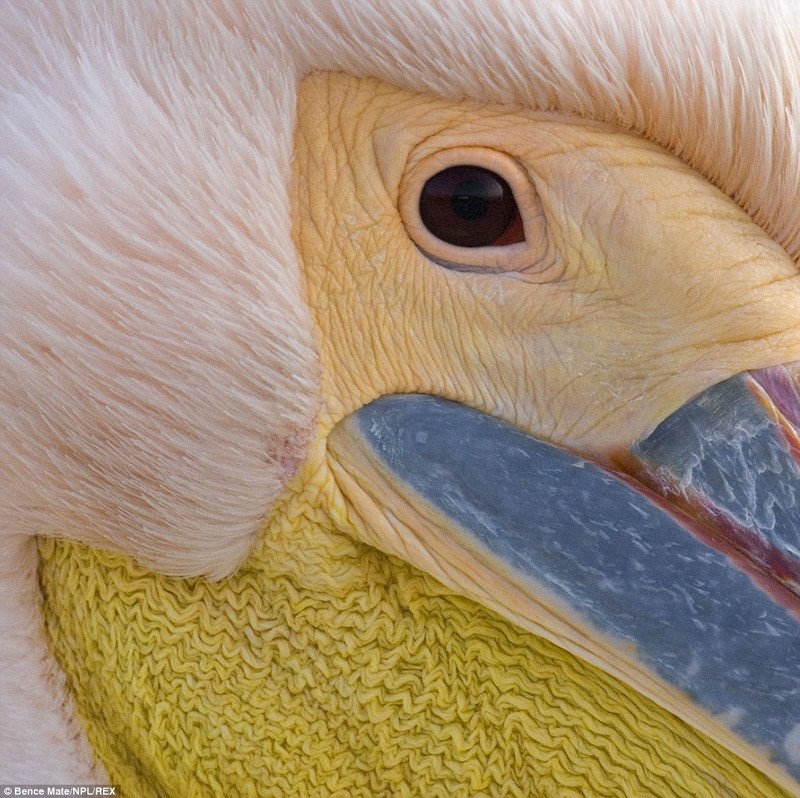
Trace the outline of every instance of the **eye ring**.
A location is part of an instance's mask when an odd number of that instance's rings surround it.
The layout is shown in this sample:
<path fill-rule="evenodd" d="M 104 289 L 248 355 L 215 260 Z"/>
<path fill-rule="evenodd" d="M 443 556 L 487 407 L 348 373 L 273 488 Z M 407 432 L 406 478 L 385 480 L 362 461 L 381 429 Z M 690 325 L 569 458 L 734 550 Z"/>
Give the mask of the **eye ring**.
<path fill-rule="evenodd" d="M 442 266 L 464 270 L 517 271 L 539 270 L 548 250 L 544 214 L 534 185 L 521 165 L 509 155 L 487 147 L 459 147 L 436 152 L 416 160 L 411 159 L 401 182 L 399 209 L 410 238 L 425 255 Z"/>

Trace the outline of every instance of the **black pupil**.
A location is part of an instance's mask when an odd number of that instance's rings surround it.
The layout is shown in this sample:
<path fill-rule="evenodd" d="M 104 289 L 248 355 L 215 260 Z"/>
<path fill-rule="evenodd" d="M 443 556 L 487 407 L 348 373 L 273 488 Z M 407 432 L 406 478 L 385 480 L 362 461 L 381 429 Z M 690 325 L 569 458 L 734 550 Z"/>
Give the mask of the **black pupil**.
<path fill-rule="evenodd" d="M 492 190 L 500 187 L 497 183 L 468 178 L 456 185 L 451 202 L 453 212 L 460 218 L 469 221 L 475 221 L 486 215 L 489 209 L 491 199 L 499 199 L 503 195 L 495 196 L 499 192 Z"/>
<path fill-rule="evenodd" d="M 518 216 L 518 210 L 512 191 L 504 179 L 492 171 L 474 165 L 458 165 L 446 169 L 434 175 L 425 183 L 420 197 L 419 208 L 421 220 L 430 233 L 444 242 L 461 247 L 481 247 L 496 245 Z"/>

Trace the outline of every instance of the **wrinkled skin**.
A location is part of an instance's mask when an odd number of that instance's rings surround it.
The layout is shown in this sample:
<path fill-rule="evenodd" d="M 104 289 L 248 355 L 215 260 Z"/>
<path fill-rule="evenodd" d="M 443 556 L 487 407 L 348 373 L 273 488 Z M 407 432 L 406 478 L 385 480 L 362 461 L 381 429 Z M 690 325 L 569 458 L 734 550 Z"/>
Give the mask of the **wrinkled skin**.
<path fill-rule="evenodd" d="M 557 115 L 454 102 L 411 94 L 378 82 L 341 75 L 311 75 L 300 93 L 295 198 L 296 236 L 322 352 L 326 427 L 381 394 L 419 392 L 444 396 L 488 412 L 554 442 L 600 458 L 637 440 L 695 394 L 735 373 L 800 359 L 800 279 L 789 257 L 727 197 L 691 169 L 652 143 L 596 123 Z M 522 210 L 530 234 L 524 257 L 512 246 L 497 251 L 489 268 L 465 272 L 436 265 L 415 243 L 399 208 L 404 177 L 423 159 L 451 148 L 473 146 L 478 159 L 504 153 L 518 163 L 535 189 L 535 207 Z"/>

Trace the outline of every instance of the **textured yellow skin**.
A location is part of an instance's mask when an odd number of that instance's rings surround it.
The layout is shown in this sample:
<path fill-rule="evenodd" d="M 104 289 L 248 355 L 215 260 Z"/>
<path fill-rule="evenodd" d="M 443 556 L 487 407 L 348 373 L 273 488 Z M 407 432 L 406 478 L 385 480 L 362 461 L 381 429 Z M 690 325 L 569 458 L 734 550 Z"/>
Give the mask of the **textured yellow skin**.
<path fill-rule="evenodd" d="M 126 796 L 490 796 L 776 796 L 784 793 L 755 770 L 616 680 L 436 583 L 409 565 L 364 545 L 326 462 L 325 440 L 334 423 L 377 395 L 401 391 L 431 392 L 463 401 L 551 438 L 599 455 L 635 439 L 696 392 L 737 371 L 800 358 L 800 291 L 794 266 L 730 201 L 681 164 L 645 142 L 596 125 L 545 115 L 450 103 L 343 76 L 312 76 L 301 91 L 295 174 L 296 236 L 324 368 L 319 435 L 306 466 L 268 523 L 258 547 L 243 569 L 219 584 L 154 576 L 126 560 L 69 544 L 42 541 L 42 579 L 55 651 L 70 677 L 92 742 Z M 462 146 L 466 141 L 511 153 L 535 178 L 557 254 L 551 271 L 502 275 L 455 272 L 433 265 L 410 240 L 396 206 L 404 169 L 432 148 Z"/>
<path fill-rule="evenodd" d="M 378 82 L 341 75 L 317 75 L 307 79 L 300 93 L 296 159 L 296 236 L 319 333 L 327 422 L 333 423 L 377 396 L 400 392 L 425 392 L 448 397 L 498 416 L 536 434 L 585 453 L 600 454 L 630 444 L 700 391 L 738 372 L 800 359 L 800 276 L 788 256 L 729 199 L 699 175 L 651 143 L 609 127 L 564 116 L 453 102 L 407 93 Z M 403 171 L 433 152 L 466 145 L 481 146 L 510 155 L 533 177 L 546 216 L 550 240 L 543 271 L 493 274 L 464 273 L 434 266 L 410 239 L 397 208 Z"/>
<path fill-rule="evenodd" d="M 336 490 L 321 470 L 273 516 L 269 537 L 240 572 L 220 583 L 158 577 L 120 557 L 50 540 L 42 542 L 44 586 L 56 653 L 70 676 L 91 741 L 126 798 L 247 796 L 345 798 L 474 798 L 479 795 L 524 798 L 645 798 L 773 798 L 786 795 L 762 774 L 609 676 L 466 599 L 451 594 L 426 575 L 339 532 L 341 507 Z"/>

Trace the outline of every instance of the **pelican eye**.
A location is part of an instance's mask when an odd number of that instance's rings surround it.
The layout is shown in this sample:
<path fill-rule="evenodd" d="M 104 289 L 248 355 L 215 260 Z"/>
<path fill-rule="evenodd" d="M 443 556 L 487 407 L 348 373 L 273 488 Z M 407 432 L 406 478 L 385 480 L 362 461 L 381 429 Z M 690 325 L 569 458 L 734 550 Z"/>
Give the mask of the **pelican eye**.
<path fill-rule="evenodd" d="M 451 245 L 470 248 L 492 246 L 502 246 L 523 242 L 525 237 L 521 216 L 512 189 L 500 175 L 488 169 L 476 165 L 460 164 L 441 170 L 426 181 L 421 191 L 419 201 L 419 216 L 426 229 L 439 240 Z"/>
<path fill-rule="evenodd" d="M 412 151 L 399 184 L 398 211 L 409 237 L 423 256 L 438 266 L 464 272 L 512 272 L 526 275 L 526 280 L 541 281 L 551 279 L 556 252 L 549 244 L 545 214 L 530 172 L 519 157 L 487 146 L 466 146 L 436 149 L 427 138 L 418 151 Z"/>

